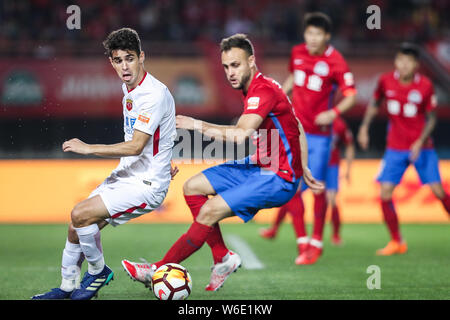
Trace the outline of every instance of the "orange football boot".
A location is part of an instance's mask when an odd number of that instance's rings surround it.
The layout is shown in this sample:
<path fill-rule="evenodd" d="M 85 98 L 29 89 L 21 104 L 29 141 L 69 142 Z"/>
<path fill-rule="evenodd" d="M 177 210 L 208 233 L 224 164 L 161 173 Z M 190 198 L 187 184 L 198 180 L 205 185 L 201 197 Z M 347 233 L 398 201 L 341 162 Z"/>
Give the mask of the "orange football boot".
<path fill-rule="evenodd" d="M 376 255 L 383 256 L 390 256 L 396 254 L 405 254 L 408 250 L 406 242 L 402 241 L 403 242 L 394 241 L 396 240 L 391 240 L 385 247 L 376 251 Z"/>

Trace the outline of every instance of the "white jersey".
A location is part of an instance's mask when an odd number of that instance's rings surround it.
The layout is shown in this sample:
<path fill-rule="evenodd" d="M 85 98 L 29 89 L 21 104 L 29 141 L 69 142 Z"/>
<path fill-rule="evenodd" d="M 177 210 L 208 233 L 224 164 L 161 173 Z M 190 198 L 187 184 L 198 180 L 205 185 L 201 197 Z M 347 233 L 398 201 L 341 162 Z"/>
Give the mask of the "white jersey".
<path fill-rule="evenodd" d="M 125 84 L 122 87 L 124 93 L 123 102 L 124 128 L 124 140 L 128 141 L 132 140 L 134 130 L 139 130 L 152 136 L 140 155 L 136 156 L 132 156 L 122 157 L 118 166 L 111 174 L 109 179 L 118 180 L 128 180 L 151 185 L 152 190 L 159 191 L 167 190 L 169 186 L 171 178 L 170 172 L 171 168 L 172 150 L 176 136 L 175 115 L 175 105 L 173 97 L 166 86 L 148 73 L 145 73 L 144 77 L 137 87 L 129 92 Z"/>

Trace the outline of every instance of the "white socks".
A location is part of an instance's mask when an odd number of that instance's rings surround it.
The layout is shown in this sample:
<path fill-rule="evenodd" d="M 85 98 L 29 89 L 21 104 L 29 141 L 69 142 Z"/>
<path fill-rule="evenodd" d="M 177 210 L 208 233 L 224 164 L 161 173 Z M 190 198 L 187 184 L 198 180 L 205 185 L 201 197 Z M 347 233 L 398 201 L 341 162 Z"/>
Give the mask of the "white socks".
<path fill-rule="evenodd" d="M 105 265 L 100 238 L 100 231 L 97 224 L 93 224 L 88 226 L 79 228 L 74 228 L 78 234 L 81 249 L 85 257 L 88 262 L 88 272 L 92 275 L 99 274 L 103 269 Z"/>
<path fill-rule="evenodd" d="M 84 255 L 79 244 L 74 244 L 68 241 L 67 238 L 65 247 L 63 251 L 61 268 L 61 272 L 62 280 L 60 288 L 65 291 L 70 292 L 79 286 L 81 267 L 81 265 L 84 259 Z"/>

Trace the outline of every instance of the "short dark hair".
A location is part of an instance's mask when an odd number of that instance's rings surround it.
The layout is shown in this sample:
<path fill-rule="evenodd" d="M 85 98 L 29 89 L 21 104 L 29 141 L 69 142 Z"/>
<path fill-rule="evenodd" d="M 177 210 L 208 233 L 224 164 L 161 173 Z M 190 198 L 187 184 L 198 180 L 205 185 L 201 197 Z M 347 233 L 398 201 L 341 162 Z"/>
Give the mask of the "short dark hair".
<path fill-rule="evenodd" d="M 331 33 L 332 29 L 332 22 L 329 16 L 321 12 L 310 12 L 312 13 L 307 13 L 304 15 L 303 24 L 303 31 L 304 29 L 305 31 L 308 26 L 312 26 L 323 29 L 326 33 Z"/>
<path fill-rule="evenodd" d="M 134 29 L 128 28 L 121 28 L 110 33 L 107 38 L 103 41 L 103 45 L 106 50 L 105 54 L 111 57 L 112 55 L 112 51 L 117 50 L 123 50 L 132 51 L 136 52 L 137 56 L 139 56 L 141 51 L 141 42 L 138 33 Z"/>
<path fill-rule="evenodd" d="M 400 53 L 414 57 L 417 61 L 419 59 L 420 53 L 418 46 L 412 43 L 406 42 L 402 42 L 404 43 L 401 43 L 397 51 L 397 53 Z"/>
<path fill-rule="evenodd" d="M 228 51 L 232 49 L 233 48 L 239 48 L 245 51 L 248 55 L 249 56 L 254 55 L 254 49 L 253 45 L 249 39 L 248 38 L 246 34 L 239 33 L 231 36 L 227 38 L 222 39 L 220 46 L 221 52 Z"/>

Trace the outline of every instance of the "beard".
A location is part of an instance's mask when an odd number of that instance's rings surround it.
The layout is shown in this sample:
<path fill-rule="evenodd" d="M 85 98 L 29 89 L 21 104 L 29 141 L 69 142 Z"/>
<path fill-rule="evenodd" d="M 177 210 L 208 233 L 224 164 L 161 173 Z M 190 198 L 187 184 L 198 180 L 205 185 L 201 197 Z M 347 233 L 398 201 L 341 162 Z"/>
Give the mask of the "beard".
<path fill-rule="evenodd" d="M 243 75 L 243 76 L 240 82 L 239 83 L 238 87 L 236 87 L 233 89 L 242 90 L 245 86 L 245 84 L 249 81 L 250 77 L 250 72 L 247 74 Z"/>

